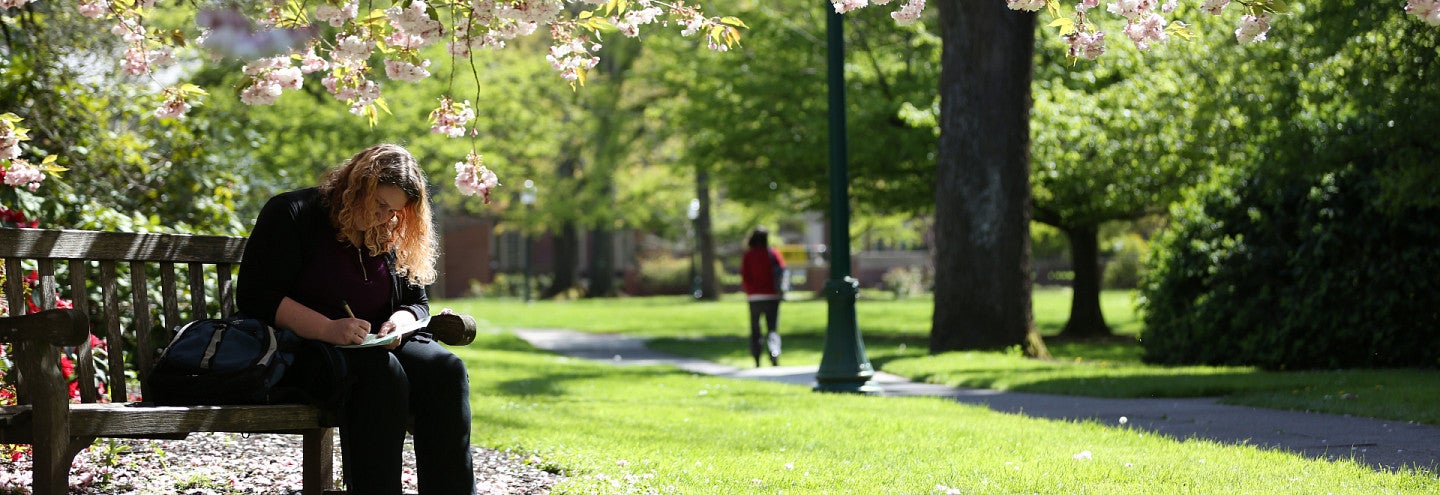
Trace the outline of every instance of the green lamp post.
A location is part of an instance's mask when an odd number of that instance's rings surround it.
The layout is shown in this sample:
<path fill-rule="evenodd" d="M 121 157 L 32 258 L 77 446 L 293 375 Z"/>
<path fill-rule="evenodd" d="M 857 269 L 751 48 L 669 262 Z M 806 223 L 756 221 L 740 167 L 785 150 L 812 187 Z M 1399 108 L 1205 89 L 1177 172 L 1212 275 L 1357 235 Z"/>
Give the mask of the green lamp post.
<path fill-rule="evenodd" d="M 826 0 L 824 4 L 827 11 L 827 36 L 829 132 L 829 183 L 830 189 L 829 222 L 829 249 L 830 273 L 823 289 L 828 302 L 828 319 L 823 355 L 816 377 L 815 391 L 878 394 L 882 390 L 872 382 L 874 371 L 867 357 L 857 324 L 855 305 L 858 294 L 858 283 L 850 274 L 849 208 L 844 80 L 844 51 L 842 16 L 836 12 L 831 2 Z"/>

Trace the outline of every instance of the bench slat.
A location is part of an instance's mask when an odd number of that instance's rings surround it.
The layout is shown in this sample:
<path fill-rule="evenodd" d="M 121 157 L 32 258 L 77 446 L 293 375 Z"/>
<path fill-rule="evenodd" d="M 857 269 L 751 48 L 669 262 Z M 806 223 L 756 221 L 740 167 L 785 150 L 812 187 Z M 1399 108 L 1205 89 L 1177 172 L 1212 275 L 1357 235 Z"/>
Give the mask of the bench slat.
<path fill-rule="evenodd" d="M 99 403 L 95 404 L 74 404 L 70 406 L 71 435 L 102 437 L 155 435 L 169 435 L 200 432 L 271 433 L 290 433 L 316 428 L 320 423 L 320 411 L 315 407 L 304 405 L 150 406 L 136 406 L 132 404 Z"/>
<path fill-rule="evenodd" d="M 148 279 L 145 262 L 131 261 L 130 267 L 133 316 L 133 327 L 138 350 L 133 357 L 142 378 L 146 376 L 151 368 L 155 354 L 150 350 L 155 348 L 152 337 L 153 320 L 148 295 Z M 142 396 L 147 392 L 142 384 Z"/>
<path fill-rule="evenodd" d="M 21 313 L 26 307 L 24 296 L 23 278 L 23 272 L 21 260 L 13 257 L 4 259 L 5 263 L 6 281 L 5 293 L 7 300 L 7 304 L 9 308 L 20 308 L 11 310 L 17 314 Z"/>
<path fill-rule="evenodd" d="M 177 274 L 175 264 L 170 262 L 165 262 L 160 265 L 165 337 L 167 344 L 173 337 L 175 330 L 182 324 L 178 305 L 179 295 L 177 291 Z"/>
<path fill-rule="evenodd" d="M 231 272 L 232 268 L 230 264 L 221 263 L 216 265 L 218 290 L 217 295 L 220 304 L 221 316 L 226 317 L 232 316 L 236 311 L 235 305 L 234 284 Z"/>
<path fill-rule="evenodd" d="M 188 264 L 188 273 L 191 302 L 192 319 L 196 320 L 210 318 L 205 288 L 204 265 L 197 262 L 192 262 Z"/>
<path fill-rule="evenodd" d="M 0 229 L 0 257 L 37 259 L 48 258 L 80 258 L 97 260 L 128 261 L 221 262 L 240 263 L 245 242 L 244 237 L 108 232 L 30 229 Z"/>
<path fill-rule="evenodd" d="M 116 262 L 112 260 L 101 260 L 100 269 L 102 300 L 102 310 L 105 317 L 103 323 L 103 334 L 111 347 L 110 364 L 108 371 L 111 396 L 111 402 L 122 403 L 128 401 L 127 386 L 124 374 L 123 357 L 123 352 L 114 352 L 114 347 L 123 344 L 122 330 L 120 315 Z"/>
<path fill-rule="evenodd" d="M 80 358 L 76 364 L 78 383 L 90 385 L 79 387 L 82 402 L 92 403 L 99 401 L 99 393 L 95 385 L 96 379 L 93 358 L 93 350 L 89 338 L 80 347 Z M 86 287 L 86 272 L 88 263 L 82 260 L 70 259 L 67 265 L 70 273 L 71 300 L 73 308 L 84 314 L 89 315 L 89 300 L 85 293 L 80 289 Z"/>
<path fill-rule="evenodd" d="M 57 291 L 54 273 L 54 261 L 49 259 L 37 260 L 38 288 L 37 286 L 39 305 L 41 310 L 54 309 Z"/>

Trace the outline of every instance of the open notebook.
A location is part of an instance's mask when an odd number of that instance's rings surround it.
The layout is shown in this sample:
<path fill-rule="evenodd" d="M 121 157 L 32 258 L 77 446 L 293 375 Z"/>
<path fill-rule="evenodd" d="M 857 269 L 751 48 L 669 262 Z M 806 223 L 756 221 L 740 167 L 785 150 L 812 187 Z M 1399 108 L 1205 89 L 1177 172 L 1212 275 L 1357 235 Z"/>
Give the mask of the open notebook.
<path fill-rule="evenodd" d="M 387 345 L 401 339 L 406 335 L 418 329 L 426 328 L 430 321 L 430 317 L 408 324 L 399 326 L 396 330 L 384 336 L 380 336 L 375 334 L 369 334 L 363 342 L 358 344 L 339 345 L 336 347 L 345 348 L 358 348 Z"/>

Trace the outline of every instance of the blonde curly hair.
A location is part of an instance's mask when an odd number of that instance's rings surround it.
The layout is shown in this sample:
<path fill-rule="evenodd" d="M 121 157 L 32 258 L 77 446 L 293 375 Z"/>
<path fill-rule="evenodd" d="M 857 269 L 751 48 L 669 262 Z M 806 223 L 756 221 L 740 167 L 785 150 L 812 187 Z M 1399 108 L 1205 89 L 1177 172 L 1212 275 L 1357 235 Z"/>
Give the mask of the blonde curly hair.
<path fill-rule="evenodd" d="M 329 207 L 331 224 L 338 230 L 337 239 L 365 248 L 374 256 L 392 250 L 396 256 L 396 272 L 412 283 L 423 286 L 435 282 L 438 246 L 426 189 L 427 181 L 416 160 L 404 147 L 392 144 L 379 144 L 363 150 L 326 174 L 318 189 Z M 377 189 L 381 186 L 395 186 L 404 192 L 407 202 L 397 215 L 396 221 L 374 225 L 372 220 L 377 208 Z"/>

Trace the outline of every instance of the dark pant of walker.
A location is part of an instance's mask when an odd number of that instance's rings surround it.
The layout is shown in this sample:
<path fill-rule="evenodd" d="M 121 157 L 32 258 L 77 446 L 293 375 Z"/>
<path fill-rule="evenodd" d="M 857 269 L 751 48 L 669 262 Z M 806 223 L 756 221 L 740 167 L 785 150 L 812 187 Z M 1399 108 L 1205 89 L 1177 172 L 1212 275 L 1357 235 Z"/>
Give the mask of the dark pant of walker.
<path fill-rule="evenodd" d="M 429 495 L 474 494 L 474 474 L 469 440 L 471 423 L 468 377 L 463 362 L 438 343 L 423 337 L 410 339 L 393 352 L 382 348 L 347 349 L 344 353 L 350 373 L 355 380 L 340 414 L 340 431 L 344 478 L 348 494 L 401 494 L 402 445 L 408 427 L 414 439 L 419 493 Z"/>
<path fill-rule="evenodd" d="M 778 366 L 778 359 L 781 353 L 781 339 L 777 331 L 778 317 L 780 301 L 776 300 L 749 301 L 750 329 L 750 350 L 757 368 L 761 363 L 760 358 L 762 350 L 762 336 L 761 319 L 763 315 L 769 335 L 764 335 L 764 347 L 773 366 Z"/>

